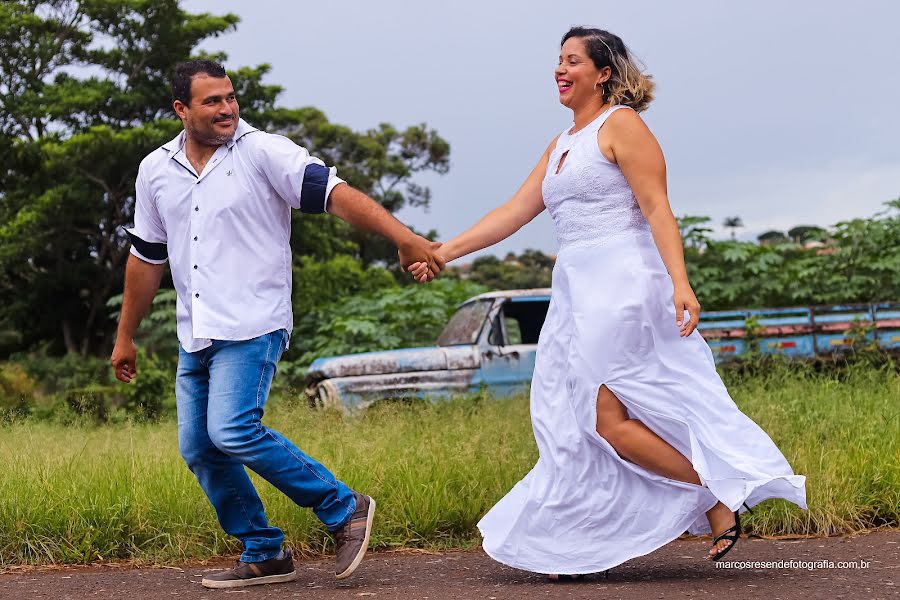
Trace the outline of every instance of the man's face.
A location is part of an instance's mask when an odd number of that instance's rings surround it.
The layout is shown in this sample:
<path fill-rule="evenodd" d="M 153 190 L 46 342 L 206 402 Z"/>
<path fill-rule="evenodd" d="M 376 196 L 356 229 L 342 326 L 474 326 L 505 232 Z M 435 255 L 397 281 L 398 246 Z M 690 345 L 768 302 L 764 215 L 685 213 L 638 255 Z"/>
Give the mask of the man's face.
<path fill-rule="evenodd" d="M 233 138 L 238 123 L 239 109 L 232 83 L 228 77 L 212 77 L 205 73 L 199 73 L 192 78 L 190 104 L 186 105 L 176 99 L 174 105 L 175 111 L 182 120 L 186 130 L 193 140 L 205 145 L 218 146 L 226 143 Z"/>

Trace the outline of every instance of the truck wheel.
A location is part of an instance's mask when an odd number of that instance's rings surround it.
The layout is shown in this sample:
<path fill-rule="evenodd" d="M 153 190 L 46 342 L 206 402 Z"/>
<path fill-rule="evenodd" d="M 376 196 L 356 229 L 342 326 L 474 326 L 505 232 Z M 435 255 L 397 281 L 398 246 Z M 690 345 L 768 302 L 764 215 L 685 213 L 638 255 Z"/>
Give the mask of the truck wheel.
<path fill-rule="evenodd" d="M 335 385 L 327 379 L 317 383 L 314 389 L 314 395 L 309 396 L 310 406 L 314 408 L 325 409 L 331 408 L 341 409 L 342 405 L 339 392 Z"/>

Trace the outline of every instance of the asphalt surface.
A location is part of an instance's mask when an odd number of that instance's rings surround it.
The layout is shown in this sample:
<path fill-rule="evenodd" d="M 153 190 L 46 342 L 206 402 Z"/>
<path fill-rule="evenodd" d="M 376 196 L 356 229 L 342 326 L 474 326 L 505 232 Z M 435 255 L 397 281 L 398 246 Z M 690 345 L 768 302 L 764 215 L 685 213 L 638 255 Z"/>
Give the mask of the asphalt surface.
<path fill-rule="evenodd" d="M 528 598 L 569 599 L 605 599 L 719 598 L 733 600 L 746 598 L 875 600 L 900 597 L 900 531 L 886 531 L 855 536 L 791 540 L 743 539 L 725 559 L 742 563 L 725 569 L 703 559 L 710 540 L 677 540 L 652 553 L 614 567 L 607 578 L 597 574 L 576 582 L 548 583 L 542 575 L 515 570 L 495 562 L 479 550 L 436 554 L 421 552 L 371 552 L 351 579 L 336 582 L 330 557 L 296 561 L 299 577 L 295 582 L 231 590 L 207 590 L 199 584 L 204 573 L 231 566 L 232 560 L 170 567 L 138 568 L 121 565 L 37 568 L 7 567 L 0 572 L 0 600 L 43 599 L 126 598 L 130 600 L 239 598 L 245 600 L 276 598 L 406 600 L 474 599 L 495 600 Z M 752 566 L 751 561 L 770 562 Z"/>

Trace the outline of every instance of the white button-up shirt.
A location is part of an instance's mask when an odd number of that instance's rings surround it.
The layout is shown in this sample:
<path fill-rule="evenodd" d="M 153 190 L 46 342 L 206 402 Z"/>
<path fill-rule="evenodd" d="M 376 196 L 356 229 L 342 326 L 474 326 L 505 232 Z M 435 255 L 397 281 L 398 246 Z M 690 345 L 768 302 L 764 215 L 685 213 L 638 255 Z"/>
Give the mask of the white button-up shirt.
<path fill-rule="evenodd" d="M 188 353 L 210 346 L 212 340 L 245 340 L 282 328 L 292 331 L 290 213 L 292 207 L 308 213 L 326 212 L 326 200 L 334 186 L 342 182 L 335 171 L 287 138 L 259 131 L 240 119 L 233 140 L 219 147 L 199 175 L 185 156 L 184 132 L 143 159 L 137 175 L 134 228 L 125 228 L 132 242 L 131 253 L 148 263 L 161 264 L 169 260 L 177 296 L 177 330 L 180 343 Z"/>

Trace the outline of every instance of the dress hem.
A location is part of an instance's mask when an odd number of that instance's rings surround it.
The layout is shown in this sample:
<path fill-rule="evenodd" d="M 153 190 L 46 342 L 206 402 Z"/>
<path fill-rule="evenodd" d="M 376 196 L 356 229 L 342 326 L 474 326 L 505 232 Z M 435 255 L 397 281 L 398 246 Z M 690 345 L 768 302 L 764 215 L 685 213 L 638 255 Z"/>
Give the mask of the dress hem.
<path fill-rule="evenodd" d="M 714 502 L 707 507 L 686 513 L 687 518 L 683 519 L 684 525 L 676 527 L 681 531 L 673 536 L 667 536 L 663 541 L 648 548 L 637 551 L 614 563 L 575 567 L 569 566 L 543 566 L 535 564 L 528 564 L 524 562 L 508 558 L 488 548 L 487 544 L 483 540 L 482 547 L 486 554 L 494 560 L 510 567 L 532 572 L 546 574 L 558 574 L 585 575 L 605 571 L 635 558 L 649 554 L 659 549 L 673 541 L 688 531 L 688 526 L 718 503 L 718 499 L 713 498 Z M 483 533 L 479 524 L 479 531 Z"/>

